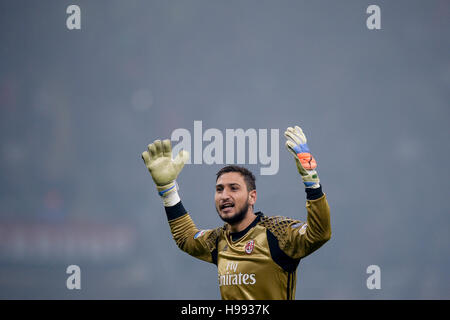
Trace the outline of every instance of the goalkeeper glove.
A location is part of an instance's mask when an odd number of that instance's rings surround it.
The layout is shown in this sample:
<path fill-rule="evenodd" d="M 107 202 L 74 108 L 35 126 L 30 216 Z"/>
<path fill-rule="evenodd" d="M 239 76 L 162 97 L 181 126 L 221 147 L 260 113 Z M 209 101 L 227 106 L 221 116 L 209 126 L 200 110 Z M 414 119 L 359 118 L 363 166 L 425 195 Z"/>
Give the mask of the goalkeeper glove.
<path fill-rule="evenodd" d="M 319 183 L 320 181 L 316 171 L 317 164 L 315 159 L 311 154 L 307 144 L 307 140 L 302 130 L 299 126 L 295 126 L 296 128 L 288 127 L 284 134 L 287 139 L 286 144 L 288 151 L 292 153 L 296 160 L 297 169 L 301 176 L 306 188 L 317 188 L 321 185 Z"/>
<path fill-rule="evenodd" d="M 172 158 L 172 153 L 171 142 L 168 140 L 156 140 L 151 144 L 148 145 L 148 151 L 142 152 L 142 157 L 156 185 L 159 195 L 161 196 L 166 207 L 174 205 L 180 201 L 177 190 L 177 185 L 175 181 L 189 157 L 189 153 L 187 151 L 181 150 L 174 160 Z"/>

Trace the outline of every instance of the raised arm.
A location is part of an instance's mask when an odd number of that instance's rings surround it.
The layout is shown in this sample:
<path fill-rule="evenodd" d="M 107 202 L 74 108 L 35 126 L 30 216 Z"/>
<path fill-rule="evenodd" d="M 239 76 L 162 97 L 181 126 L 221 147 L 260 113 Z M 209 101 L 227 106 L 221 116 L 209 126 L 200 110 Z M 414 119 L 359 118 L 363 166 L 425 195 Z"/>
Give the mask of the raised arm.
<path fill-rule="evenodd" d="M 150 173 L 163 202 L 173 237 L 179 248 L 189 254 L 195 257 L 208 262 L 217 263 L 216 238 L 217 240 L 218 229 L 199 231 L 182 204 L 178 192 L 178 187 L 176 179 L 184 166 L 189 157 L 189 153 L 183 150 L 172 160 L 172 150 L 170 140 L 155 140 L 153 143 L 148 145 L 148 150 L 141 154 L 146 166 Z"/>
<path fill-rule="evenodd" d="M 316 250 L 331 238 L 330 209 L 326 197 L 323 193 L 319 178 L 316 170 L 317 166 L 317 162 L 311 154 L 308 146 L 306 137 L 302 130 L 299 126 L 286 128 L 285 136 L 287 139 L 286 144 L 287 150 L 294 155 L 298 171 L 300 174 L 304 183 L 307 196 L 306 209 L 307 207 L 307 219 L 306 223 L 295 222 L 290 225 L 286 230 L 286 240 L 284 251 L 291 257 L 296 259 L 304 257 Z"/>

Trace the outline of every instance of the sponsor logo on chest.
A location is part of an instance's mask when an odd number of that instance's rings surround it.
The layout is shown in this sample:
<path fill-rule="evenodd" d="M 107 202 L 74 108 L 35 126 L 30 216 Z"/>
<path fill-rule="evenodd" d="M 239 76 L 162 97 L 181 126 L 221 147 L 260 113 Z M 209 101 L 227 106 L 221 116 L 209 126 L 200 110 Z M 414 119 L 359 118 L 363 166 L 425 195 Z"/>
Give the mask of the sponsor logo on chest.
<path fill-rule="evenodd" d="M 256 285 L 256 273 L 248 273 L 240 271 L 238 266 L 239 262 L 233 261 L 226 261 L 226 266 L 224 270 L 222 268 L 222 274 L 219 267 L 218 280 L 220 286 L 233 286 L 238 285 L 236 286 L 249 285 Z"/>

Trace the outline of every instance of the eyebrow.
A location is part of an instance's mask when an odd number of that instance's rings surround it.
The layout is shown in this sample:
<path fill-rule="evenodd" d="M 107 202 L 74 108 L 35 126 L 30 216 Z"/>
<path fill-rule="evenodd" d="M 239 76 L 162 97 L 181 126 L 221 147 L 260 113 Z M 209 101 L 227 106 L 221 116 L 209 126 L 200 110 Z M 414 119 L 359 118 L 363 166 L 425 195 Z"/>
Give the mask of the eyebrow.
<path fill-rule="evenodd" d="M 230 183 L 228 184 L 225 185 L 232 186 L 242 186 L 238 183 Z M 216 184 L 216 188 L 219 187 L 224 187 L 224 184 Z"/>

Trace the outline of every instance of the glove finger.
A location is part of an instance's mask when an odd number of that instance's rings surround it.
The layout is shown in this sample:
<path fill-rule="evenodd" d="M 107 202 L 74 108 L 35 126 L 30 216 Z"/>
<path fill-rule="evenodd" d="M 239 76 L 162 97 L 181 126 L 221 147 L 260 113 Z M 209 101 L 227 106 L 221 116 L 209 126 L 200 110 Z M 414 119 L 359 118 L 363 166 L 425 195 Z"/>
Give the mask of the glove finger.
<path fill-rule="evenodd" d="M 285 131 L 284 136 L 289 140 L 295 143 L 295 141 L 293 137 L 292 138 L 292 133 L 288 132 L 290 131 Z"/>
<path fill-rule="evenodd" d="M 302 142 L 298 136 L 296 134 L 294 130 L 294 132 L 290 131 L 286 131 L 285 133 L 285 137 L 293 142 L 298 145 L 302 143 Z"/>
<path fill-rule="evenodd" d="M 285 136 L 286 134 L 295 136 L 296 134 L 296 132 L 294 128 L 290 127 L 288 127 L 285 132 Z M 294 141 L 295 143 L 295 140 Z"/>
<path fill-rule="evenodd" d="M 152 159 L 153 161 L 156 156 L 156 147 L 154 143 L 148 145 L 148 151 L 151 161 Z"/>
<path fill-rule="evenodd" d="M 291 141 L 286 141 L 285 145 L 289 152 L 294 156 L 297 161 L 298 159 L 298 158 L 297 154 L 294 149 L 296 146 L 296 144 Z"/>
<path fill-rule="evenodd" d="M 291 133 L 292 136 L 296 138 L 295 141 L 296 143 L 301 144 L 305 144 L 306 142 L 306 138 L 303 132 L 300 127 L 296 126 L 295 129 L 292 129 L 292 128 L 287 132 Z"/>
<path fill-rule="evenodd" d="M 163 148 L 162 145 L 162 144 L 161 140 L 155 140 L 153 144 L 155 145 L 156 154 L 154 155 L 157 157 L 161 157 Z"/>
<path fill-rule="evenodd" d="M 187 151 L 183 150 L 181 150 L 178 154 L 173 161 L 173 162 L 176 167 L 178 172 L 182 169 L 189 158 L 189 154 Z"/>
<path fill-rule="evenodd" d="M 294 127 L 297 132 L 302 133 L 303 133 L 303 131 L 301 127 L 297 125 Z"/>
<path fill-rule="evenodd" d="M 146 166 L 149 167 L 152 161 L 151 160 L 149 152 L 145 151 L 144 151 L 141 156 Z"/>
<path fill-rule="evenodd" d="M 297 136 L 299 136 L 303 142 L 301 143 L 304 144 L 308 141 L 307 140 L 306 137 L 303 131 L 299 126 L 295 126 L 295 131 L 296 129 Z"/>
<path fill-rule="evenodd" d="M 289 127 L 285 130 L 294 134 L 298 133 L 297 132 L 296 129 L 292 127 Z"/>
<path fill-rule="evenodd" d="M 172 152 L 171 141 L 168 139 L 164 140 L 162 142 L 163 155 L 166 157 L 172 157 Z"/>

